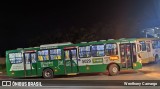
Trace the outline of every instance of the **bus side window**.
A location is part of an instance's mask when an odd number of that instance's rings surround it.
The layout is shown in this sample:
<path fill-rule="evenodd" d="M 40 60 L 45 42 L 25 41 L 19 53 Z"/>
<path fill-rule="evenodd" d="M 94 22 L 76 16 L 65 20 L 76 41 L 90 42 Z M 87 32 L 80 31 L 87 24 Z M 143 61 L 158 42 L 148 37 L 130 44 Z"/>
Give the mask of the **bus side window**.
<path fill-rule="evenodd" d="M 69 55 L 69 50 L 65 51 L 65 60 L 70 60 Z"/>
<path fill-rule="evenodd" d="M 77 56 L 77 54 L 75 53 L 77 53 L 75 49 L 71 50 L 72 54 L 72 58 L 76 58 Z"/>
<path fill-rule="evenodd" d="M 112 44 L 114 43 L 110 44 L 106 44 L 105 50 L 105 54 L 108 56 L 113 55 L 117 55 L 118 53 L 117 48 L 117 44 Z"/>
<path fill-rule="evenodd" d="M 91 53 L 90 46 L 82 46 L 84 47 L 79 47 L 79 57 L 82 58 L 86 58 L 91 57 Z"/>
<path fill-rule="evenodd" d="M 157 48 L 160 48 L 160 41 L 157 41 Z"/>
<path fill-rule="evenodd" d="M 139 41 L 139 42 L 141 45 L 140 49 L 142 49 L 139 51 L 146 51 L 147 48 L 146 45 L 145 41 Z"/>
<path fill-rule="evenodd" d="M 43 61 L 42 52 L 40 51 L 38 51 L 38 59 L 39 61 Z"/>
<path fill-rule="evenodd" d="M 11 63 L 15 63 L 15 53 L 9 53 L 9 59 Z"/>
<path fill-rule="evenodd" d="M 92 50 L 92 55 L 93 57 L 97 57 L 104 56 L 104 45 L 93 45 L 91 46 Z"/>
<path fill-rule="evenodd" d="M 130 45 L 127 45 L 126 51 L 127 49 L 127 55 L 131 55 L 130 50 Z"/>
<path fill-rule="evenodd" d="M 50 56 L 51 60 L 57 59 L 61 59 L 61 49 L 53 49 L 51 50 L 50 51 Z"/>
<path fill-rule="evenodd" d="M 121 50 L 120 51 L 120 52 L 122 56 L 125 55 L 125 50 L 124 45 L 120 45 Z"/>
<path fill-rule="evenodd" d="M 10 53 L 9 56 L 10 62 L 13 63 L 21 63 L 22 61 L 22 54 L 20 53 Z"/>
<path fill-rule="evenodd" d="M 25 53 L 25 58 L 26 64 L 30 64 L 30 54 L 29 53 Z"/>
<path fill-rule="evenodd" d="M 32 63 L 36 63 L 36 53 L 31 53 L 31 57 Z"/>
<path fill-rule="evenodd" d="M 152 47 L 154 50 L 156 45 L 155 41 L 152 41 Z"/>
<path fill-rule="evenodd" d="M 150 49 L 150 44 L 148 43 L 146 44 L 147 48 L 147 52 L 148 52 L 152 51 Z"/>
<path fill-rule="evenodd" d="M 38 56 L 38 60 L 41 61 L 43 61 L 43 57 L 42 56 Z"/>
<path fill-rule="evenodd" d="M 38 60 L 41 61 L 49 60 L 48 51 L 49 50 L 40 50 L 42 51 L 38 51 Z"/>

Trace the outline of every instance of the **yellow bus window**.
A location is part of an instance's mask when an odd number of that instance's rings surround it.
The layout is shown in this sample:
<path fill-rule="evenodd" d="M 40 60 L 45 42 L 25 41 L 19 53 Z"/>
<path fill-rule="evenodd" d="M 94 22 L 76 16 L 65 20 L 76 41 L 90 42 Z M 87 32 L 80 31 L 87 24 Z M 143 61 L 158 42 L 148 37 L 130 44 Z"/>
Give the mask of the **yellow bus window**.
<path fill-rule="evenodd" d="M 43 57 L 42 56 L 38 56 L 38 60 L 41 61 L 43 61 Z"/>
<path fill-rule="evenodd" d="M 61 49 L 51 49 L 50 52 L 50 56 L 51 60 L 57 59 L 61 59 Z"/>

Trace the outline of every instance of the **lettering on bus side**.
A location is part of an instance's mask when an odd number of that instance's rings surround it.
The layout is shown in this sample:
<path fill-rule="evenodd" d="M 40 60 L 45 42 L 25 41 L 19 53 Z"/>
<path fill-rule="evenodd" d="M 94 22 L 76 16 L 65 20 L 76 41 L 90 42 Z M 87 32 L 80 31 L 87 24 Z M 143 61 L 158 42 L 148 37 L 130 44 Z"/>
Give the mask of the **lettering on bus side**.
<path fill-rule="evenodd" d="M 64 65 L 63 60 L 59 61 L 58 60 L 58 65 Z"/>
<path fill-rule="evenodd" d="M 53 66 L 53 62 L 41 62 L 41 67 L 46 67 Z"/>
<path fill-rule="evenodd" d="M 70 61 L 66 61 L 66 66 L 71 66 L 71 62 Z"/>
<path fill-rule="evenodd" d="M 24 70 L 24 64 L 22 63 L 18 64 L 12 64 L 11 69 L 10 67 L 10 71 L 15 71 Z M 26 64 L 26 70 L 30 70 L 31 68 L 30 64 Z M 33 65 L 32 68 L 33 69 L 34 69 Z"/>
<path fill-rule="evenodd" d="M 94 58 L 92 59 L 93 63 L 103 63 L 103 58 Z"/>
<path fill-rule="evenodd" d="M 92 65 L 93 64 L 91 59 L 89 58 L 84 58 L 80 59 L 80 61 L 78 63 L 79 66 L 90 65 Z"/>
<path fill-rule="evenodd" d="M 85 59 L 81 61 L 83 62 L 81 63 L 91 63 L 91 59 Z"/>

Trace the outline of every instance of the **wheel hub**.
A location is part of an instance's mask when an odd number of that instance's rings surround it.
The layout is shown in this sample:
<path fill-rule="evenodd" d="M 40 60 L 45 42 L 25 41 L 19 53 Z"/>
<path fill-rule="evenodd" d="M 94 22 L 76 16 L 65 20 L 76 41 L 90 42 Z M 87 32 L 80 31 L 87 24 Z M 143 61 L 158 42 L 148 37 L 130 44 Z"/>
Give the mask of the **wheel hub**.
<path fill-rule="evenodd" d="M 46 71 L 45 74 L 46 77 L 50 77 L 51 75 L 49 71 Z"/>
<path fill-rule="evenodd" d="M 118 69 L 115 67 L 113 67 L 112 71 L 115 73 L 117 73 Z"/>

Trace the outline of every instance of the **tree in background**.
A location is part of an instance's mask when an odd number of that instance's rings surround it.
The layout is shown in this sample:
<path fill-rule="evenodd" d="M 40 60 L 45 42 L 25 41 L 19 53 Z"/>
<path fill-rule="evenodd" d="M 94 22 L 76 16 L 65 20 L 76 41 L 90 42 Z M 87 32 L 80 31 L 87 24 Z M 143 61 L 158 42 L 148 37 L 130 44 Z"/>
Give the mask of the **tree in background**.
<path fill-rule="evenodd" d="M 75 27 L 72 27 L 68 29 L 58 29 L 60 30 L 55 32 L 53 31 L 52 31 L 39 35 L 38 36 L 34 38 L 29 41 L 29 45 L 33 45 L 35 46 L 43 44 L 50 44 L 54 43 L 69 42 L 76 43 L 90 41 L 103 40 L 107 40 L 109 38 L 113 38 L 112 35 L 114 34 L 113 31 L 109 31 L 112 30 L 113 30 L 109 25 L 98 23 L 100 24 L 96 24 L 91 27 L 87 28 L 83 27 L 79 28 Z"/>

